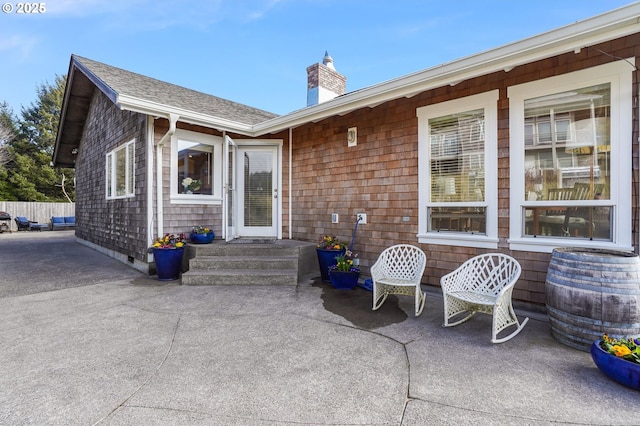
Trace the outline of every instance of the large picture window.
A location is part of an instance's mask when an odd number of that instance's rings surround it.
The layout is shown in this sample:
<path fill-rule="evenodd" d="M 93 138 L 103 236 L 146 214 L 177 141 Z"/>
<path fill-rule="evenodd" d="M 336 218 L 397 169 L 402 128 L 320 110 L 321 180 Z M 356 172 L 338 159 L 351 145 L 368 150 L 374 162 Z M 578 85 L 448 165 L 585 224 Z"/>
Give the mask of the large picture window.
<path fill-rule="evenodd" d="M 622 62 L 545 80 L 545 84 L 537 82 L 509 88 L 512 143 L 512 222 L 511 237 L 515 249 L 524 239 L 546 251 L 558 245 L 609 245 L 630 244 L 630 237 L 618 233 L 620 221 L 626 222 L 629 210 L 622 197 L 630 198 L 632 194 L 620 195 L 620 179 L 630 181 L 630 167 L 623 158 L 631 153 L 629 142 L 630 128 L 626 130 L 631 88 L 626 88 L 632 68 L 628 63 Z"/>
<path fill-rule="evenodd" d="M 497 166 L 496 149 L 497 143 L 496 132 L 497 126 L 496 113 L 498 92 L 487 93 L 418 109 L 419 124 L 420 202 L 422 210 L 420 214 L 421 242 L 437 242 L 441 244 L 454 244 L 487 247 L 494 247 L 497 242 L 496 215 L 496 170 Z"/>
<path fill-rule="evenodd" d="M 610 200 L 610 150 L 610 111 L 610 83 L 598 85 L 525 100 L 525 198 L 530 201 L 562 201 L 566 205 L 548 206 L 540 205 L 525 208 L 526 223 L 524 234 L 528 236 L 547 236 L 612 240 L 611 214 L 612 206 L 594 205 L 577 206 L 573 200 Z"/>
<path fill-rule="evenodd" d="M 106 156 L 106 195 L 107 199 L 130 197 L 134 196 L 134 187 L 135 177 L 134 173 L 135 167 L 135 141 L 133 140 L 125 144 L 110 152 Z"/>

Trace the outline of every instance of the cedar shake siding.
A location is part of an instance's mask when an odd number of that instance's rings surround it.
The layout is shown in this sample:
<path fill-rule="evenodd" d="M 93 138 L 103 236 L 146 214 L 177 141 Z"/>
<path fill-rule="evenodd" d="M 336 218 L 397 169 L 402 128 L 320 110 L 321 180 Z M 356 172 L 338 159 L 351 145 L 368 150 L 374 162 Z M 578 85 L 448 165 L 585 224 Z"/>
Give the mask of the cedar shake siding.
<path fill-rule="evenodd" d="M 189 233 L 192 227 L 198 225 L 207 226 L 212 228 L 217 238 L 221 235 L 222 217 L 222 203 L 213 205 L 203 204 L 172 204 L 170 197 L 171 185 L 176 183 L 170 181 L 171 141 L 169 138 L 163 147 L 163 168 L 162 179 L 163 193 L 164 227 L 165 233 Z M 154 146 L 165 135 L 169 128 L 168 120 L 164 119 L 160 119 L 155 122 L 154 129 Z M 222 133 L 214 130 L 197 126 L 188 125 L 183 123 L 178 123 L 177 129 L 188 130 L 211 135 L 222 136 Z M 154 189 L 154 197 L 156 196 L 155 187 Z"/>
<path fill-rule="evenodd" d="M 427 254 L 427 265 L 423 279 L 424 284 L 439 286 L 440 277 L 473 256 L 492 251 L 503 252 L 516 258 L 522 264 L 522 274 L 513 293 L 514 299 L 539 307 L 545 304 L 545 280 L 551 254 L 509 250 L 510 178 L 509 102 L 506 90 L 510 86 L 567 73 L 630 57 L 640 57 L 640 33 L 591 47 L 517 67 L 507 72 L 501 71 L 424 92 L 413 97 L 392 100 L 372 108 L 364 108 L 351 113 L 300 126 L 293 131 L 293 239 L 315 240 L 323 234 L 333 234 L 350 243 L 357 212 L 367 213 L 367 224 L 358 226 L 355 245 L 364 273 L 368 274 L 369 268 L 383 249 L 393 244 L 406 243 L 420 246 Z M 418 129 L 417 108 L 484 92 L 499 89 L 498 114 L 498 250 L 424 244 L 417 244 L 418 222 Z M 633 196 L 633 217 L 638 218 L 638 201 L 636 191 L 638 166 L 638 146 L 633 144 L 633 179 L 628 188 L 629 196 Z M 357 127 L 357 147 L 347 147 L 346 133 L 349 127 Z M 339 224 L 331 224 L 331 213 L 339 213 Z M 638 92 L 638 71 L 634 71 L 634 93 Z M 633 231 L 633 244 L 637 251 L 638 235 Z M 632 233 L 633 223 L 620 223 Z M 638 140 L 638 130 L 635 124 L 632 141 Z M 637 109 L 633 109 L 633 122 L 638 123 Z M 487 158 L 487 167 L 495 162 Z"/>
<path fill-rule="evenodd" d="M 640 243 L 636 228 L 639 222 L 638 175 L 638 59 L 640 55 L 640 4 L 632 5 L 531 38 L 359 90 L 280 116 L 186 89 L 83 58 L 72 56 L 65 100 L 53 158 L 55 165 L 76 166 L 76 236 L 149 268 L 147 246 L 159 228 L 168 233 L 188 232 L 193 225 L 211 226 L 219 238 L 223 233 L 222 197 L 193 198 L 171 193 L 172 137 L 166 138 L 160 159 L 156 158 L 156 145 L 175 123 L 178 132 L 185 130 L 245 141 L 281 140 L 281 183 L 277 195 L 282 208 L 278 230 L 284 239 L 315 241 L 324 234 L 335 235 L 350 244 L 357 213 L 367 213 L 367 223 L 358 226 L 354 247 L 366 278 L 372 265 L 387 246 L 404 243 L 420 246 L 428 255 L 423 284 L 438 287 L 440 278 L 473 256 L 495 251 L 514 256 L 523 268 L 512 298 L 531 309 L 544 311 L 546 275 L 553 247 L 578 245 L 638 251 Z M 611 155 L 606 159 L 611 205 L 603 199 L 588 204 L 613 209 L 611 239 L 584 234 L 578 238 L 527 231 L 524 210 L 552 206 L 548 199 L 524 200 L 525 171 L 528 146 L 525 116 L 527 100 L 591 86 L 590 81 L 610 83 Z M 486 183 L 481 202 L 468 204 L 473 208 L 488 206 L 484 228 L 474 232 L 432 232 L 426 225 L 428 207 L 465 204 L 425 200 L 431 182 L 427 122 L 433 118 L 452 116 L 482 98 L 482 108 L 487 126 L 485 164 L 479 168 Z M 135 138 L 135 197 L 107 200 L 105 192 L 105 154 Z M 145 186 L 150 178 L 154 187 L 161 178 L 163 218 L 157 219 L 157 190 Z M 348 134 L 350 128 L 357 128 L 357 143 L 349 148 Z M 339 214 L 339 223 L 331 224 L 331 213 Z M 481 137 L 469 157 L 481 149 Z M 162 171 L 158 177 L 156 161 L 162 161 Z M 574 206 L 588 205 L 582 200 L 574 200 Z M 455 150 L 466 150 L 462 143 Z"/>
<path fill-rule="evenodd" d="M 146 196 L 146 135 L 147 117 L 142 114 L 120 110 L 101 92 L 96 90 L 91 101 L 83 134 L 80 153 L 76 161 L 76 237 L 117 253 L 125 258 L 131 257 L 140 262 L 147 263 Z M 106 154 L 131 140 L 135 140 L 135 196 L 130 198 L 106 199 Z"/>
<path fill-rule="evenodd" d="M 170 138 L 165 143 L 162 150 L 163 162 L 162 182 L 163 190 L 164 226 L 165 233 L 189 233 L 192 228 L 197 225 L 212 227 L 217 239 L 222 236 L 222 203 L 214 204 L 172 204 L 171 199 L 171 186 L 176 184 L 170 180 L 171 167 L 170 162 L 172 142 Z M 288 151 L 288 131 L 266 136 L 259 140 L 274 139 L 283 141 L 283 164 L 280 165 L 283 176 L 287 176 L 289 171 L 287 155 Z M 183 123 L 177 123 L 177 129 L 186 130 L 219 137 L 223 137 L 223 133 L 217 130 L 200 126 Z M 169 129 L 169 122 L 165 119 L 159 119 L 154 122 L 154 145 L 159 142 Z M 283 202 L 283 235 L 288 235 L 288 214 L 287 210 L 288 202 L 288 192 L 285 187 L 279 194 Z M 252 139 L 242 135 L 227 133 L 232 139 Z M 156 196 L 155 187 L 152 195 Z M 154 206 L 154 215 L 156 214 Z"/>

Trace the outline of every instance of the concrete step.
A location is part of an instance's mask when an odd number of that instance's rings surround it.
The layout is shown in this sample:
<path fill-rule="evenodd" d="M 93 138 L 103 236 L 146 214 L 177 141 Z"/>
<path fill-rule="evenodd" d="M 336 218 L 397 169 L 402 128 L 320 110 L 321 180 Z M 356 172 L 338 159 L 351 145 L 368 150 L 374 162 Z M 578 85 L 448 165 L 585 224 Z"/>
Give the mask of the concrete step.
<path fill-rule="evenodd" d="M 212 244 L 192 244 L 190 245 L 195 252 L 196 257 L 205 256 L 229 256 L 233 257 L 244 256 L 297 256 L 299 251 L 299 247 L 286 245 L 272 244 L 236 244 L 214 243 Z"/>
<path fill-rule="evenodd" d="M 298 256 L 240 256 L 236 257 L 232 256 L 203 256 L 200 255 L 190 260 L 190 270 L 222 270 L 226 269 L 233 270 L 296 270 L 298 266 Z"/>
<path fill-rule="evenodd" d="M 191 270 L 182 274 L 182 285 L 253 285 L 280 286 L 284 285 L 297 286 L 298 274 L 297 270 L 223 270 Z"/>
<path fill-rule="evenodd" d="M 215 241 L 210 244 L 189 244 L 189 270 L 182 274 L 182 285 L 297 285 L 298 280 L 303 279 L 318 270 L 314 243 L 286 240 L 280 240 L 272 244 L 235 243 L 229 244 L 223 241 Z"/>

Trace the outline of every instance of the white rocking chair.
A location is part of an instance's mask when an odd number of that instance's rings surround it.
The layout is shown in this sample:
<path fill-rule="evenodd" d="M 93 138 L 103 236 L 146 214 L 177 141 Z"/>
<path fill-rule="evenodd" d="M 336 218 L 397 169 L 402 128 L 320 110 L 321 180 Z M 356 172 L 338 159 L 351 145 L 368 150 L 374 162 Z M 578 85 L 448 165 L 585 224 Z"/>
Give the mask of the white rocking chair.
<path fill-rule="evenodd" d="M 370 268 L 373 284 L 373 310 L 379 309 L 389 294 L 415 296 L 415 316 L 419 316 L 422 312 L 426 298 L 426 293 L 421 290 L 421 280 L 426 264 L 426 254 L 419 248 L 412 245 L 401 244 L 386 248 L 380 255 L 374 265 Z"/>
<path fill-rule="evenodd" d="M 477 256 L 468 260 L 455 270 L 441 278 L 444 306 L 444 327 L 457 325 L 468 320 L 477 312 L 493 315 L 492 334 L 491 343 L 502 343 L 512 338 L 520 332 L 530 318 L 525 318 L 521 324 L 518 320 L 512 306 L 512 291 L 521 273 L 521 266 L 515 259 L 507 255 L 495 253 L 491 253 Z M 502 338 L 497 338 L 498 333 L 511 325 L 516 325 L 517 329 L 510 334 Z M 468 314 L 458 321 L 450 322 L 451 318 L 468 311 Z"/>

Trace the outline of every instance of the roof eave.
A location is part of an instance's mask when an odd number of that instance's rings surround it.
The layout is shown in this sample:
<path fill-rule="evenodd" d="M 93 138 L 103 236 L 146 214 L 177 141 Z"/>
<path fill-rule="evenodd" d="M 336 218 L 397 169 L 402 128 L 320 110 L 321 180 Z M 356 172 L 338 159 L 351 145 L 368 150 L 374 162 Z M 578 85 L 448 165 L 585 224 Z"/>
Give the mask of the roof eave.
<path fill-rule="evenodd" d="M 253 136 L 252 125 L 225 119 L 181 108 L 174 107 L 167 105 L 153 102 L 134 97 L 119 95 L 116 100 L 116 104 L 119 108 L 156 117 L 167 117 L 171 114 L 178 115 L 181 122 L 213 128 L 223 131 L 228 131 L 249 136 Z"/>
<path fill-rule="evenodd" d="M 67 83 L 65 87 L 65 92 L 63 96 L 63 100 L 61 108 L 60 119 L 58 123 L 58 127 L 56 133 L 56 138 L 54 144 L 54 149 L 51 162 L 56 167 L 72 167 L 67 164 L 59 162 L 58 159 L 62 133 L 61 130 L 63 129 L 65 116 L 68 105 L 70 94 L 71 88 L 70 90 L 71 84 L 70 83 L 73 78 L 73 66 L 71 62 L 67 76 Z"/>
<path fill-rule="evenodd" d="M 74 66 L 84 74 L 103 94 L 109 98 L 112 102 L 117 103 L 118 93 L 111 87 L 102 80 L 95 74 L 88 69 L 83 63 L 77 60 L 75 56 L 72 56 L 72 66 Z"/>
<path fill-rule="evenodd" d="M 275 118 L 253 126 L 253 133 L 257 135 L 276 132 L 288 128 L 292 128 L 310 122 L 318 121 L 334 115 L 343 115 L 354 110 L 366 107 L 373 107 L 389 100 L 413 96 L 421 92 L 446 85 L 455 85 L 465 80 L 502 70 L 506 72 L 521 65 L 572 51 L 577 52 L 583 48 L 635 33 L 640 32 L 640 2 L 593 18 L 498 48 L 470 56 L 362 89 L 326 102 Z"/>

